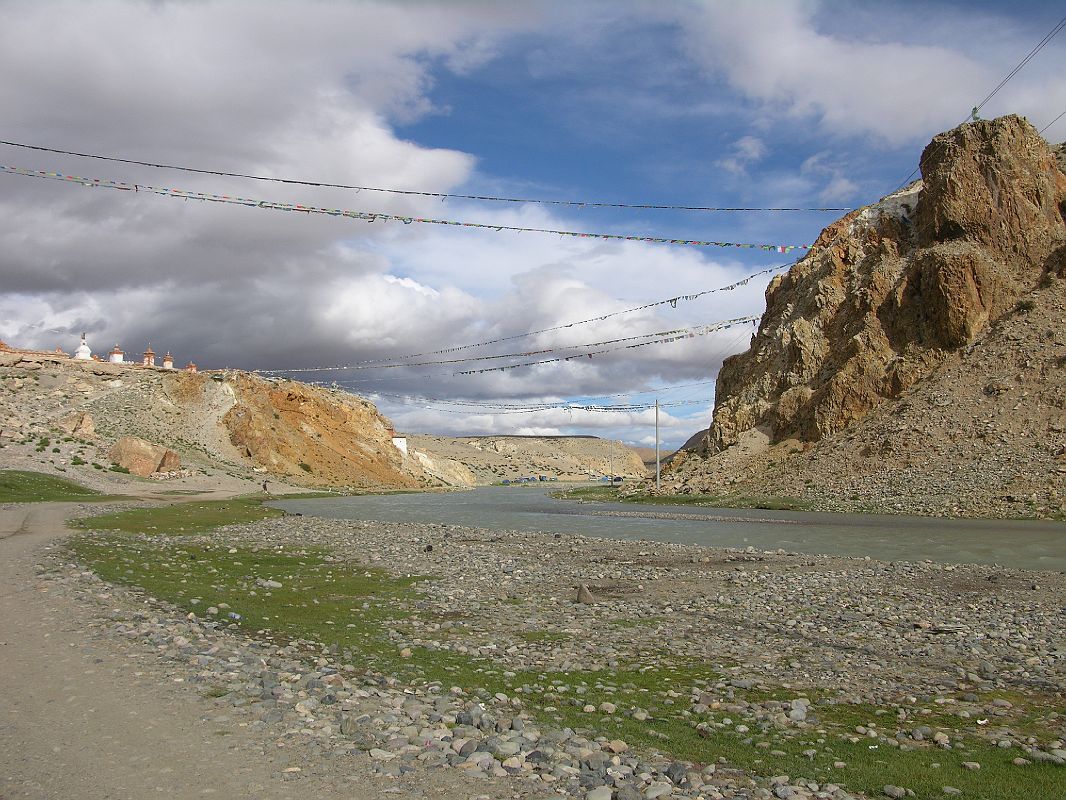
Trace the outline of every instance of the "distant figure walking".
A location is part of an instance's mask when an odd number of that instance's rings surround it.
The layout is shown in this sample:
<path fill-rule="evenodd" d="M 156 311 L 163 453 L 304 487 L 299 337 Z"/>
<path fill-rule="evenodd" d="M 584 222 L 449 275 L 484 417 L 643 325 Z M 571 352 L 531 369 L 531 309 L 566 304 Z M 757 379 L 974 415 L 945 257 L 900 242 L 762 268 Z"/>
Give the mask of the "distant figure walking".
<path fill-rule="evenodd" d="M 264 480 L 262 484 L 262 489 L 264 493 L 269 493 L 267 481 Z"/>

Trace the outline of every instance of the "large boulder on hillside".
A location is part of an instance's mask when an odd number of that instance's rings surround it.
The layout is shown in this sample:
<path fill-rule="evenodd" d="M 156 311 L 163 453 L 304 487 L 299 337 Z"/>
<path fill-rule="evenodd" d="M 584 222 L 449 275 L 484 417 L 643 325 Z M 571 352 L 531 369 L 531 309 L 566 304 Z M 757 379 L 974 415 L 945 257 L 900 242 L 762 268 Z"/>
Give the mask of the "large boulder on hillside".
<path fill-rule="evenodd" d="M 130 473 L 143 477 L 148 477 L 154 473 L 175 471 L 181 468 L 179 455 L 172 450 L 136 437 L 123 437 L 116 442 L 109 452 L 109 456 L 113 463 L 128 469 Z"/>
<path fill-rule="evenodd" d="M 95 428 L 93 419 L 90 414 L 82 412 L 76 412 L 63 418 L 58 421 L 58 427 L 66 433 L 76 437 L 86 439 L 95 437 Z"/>

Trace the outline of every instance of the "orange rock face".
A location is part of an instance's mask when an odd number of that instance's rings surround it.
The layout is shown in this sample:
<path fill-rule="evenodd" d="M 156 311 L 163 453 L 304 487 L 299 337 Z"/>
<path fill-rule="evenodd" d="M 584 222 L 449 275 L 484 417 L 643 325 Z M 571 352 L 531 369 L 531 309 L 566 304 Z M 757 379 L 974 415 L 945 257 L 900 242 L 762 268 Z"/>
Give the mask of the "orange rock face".
<path fill-rule="evenodd" d="M 136 437 L 123 437 L 116 442 L 109 452 L 112 462 L 126 468 L 133 474 L 143 477 L 148 477 L 154 473 L 172 471 L 180 469 L 180 457 L 172 450 Z"/>
<path fill-rule="evenodd" d="M 420 469 L 405 463 L 401 452 L 393 445 L 389 423 L 370 402 L 350 394 L 314 387 L 291 381 L 266 382 L 261 379 L 242 376 L 232 381 L 236 402 L 222 419 L 233 445 L 257 467 L 306 485 L 376 487 L 414 487 L 419 485 Z"/>

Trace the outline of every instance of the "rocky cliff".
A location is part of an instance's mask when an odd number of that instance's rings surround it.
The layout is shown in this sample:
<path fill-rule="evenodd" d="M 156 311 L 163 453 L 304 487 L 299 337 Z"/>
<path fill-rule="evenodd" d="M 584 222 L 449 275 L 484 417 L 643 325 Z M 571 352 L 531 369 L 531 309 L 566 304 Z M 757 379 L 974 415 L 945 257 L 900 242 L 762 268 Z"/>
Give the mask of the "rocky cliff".
<path fill-rule="evenodd" d="M 826 227 L 807 256 L 768 287 L 766 311 L 748 352 L 727 359 L 718 377 L 713 422 L 695 449 L 703 459 L 680 458 L 670 479 L 673 490 L 690 491 L 725 485 L 806 495 L 812 493 L 786 475 L 804 473 L 805 486 L 847 485 L 850 477 L 879 469 L 884 451 L 912 453 L 901 464 L 927 463 L 913 489 L 896 486 L 893 493 L 919 492 L 959 469 L 972 476 L 973 488 L 956 487 L 959 492 L 988 495 L 972 510 L 996 505 L 992 498 L 1015 496 L 1000 474 L 981 476 L 982 449 L 969 446 L 973 427 L 985 428 L 992 417 L 993 438 L 1005 437 L 1027 465 L 1022 483 L 1035 491 L 1034 510 L 1058 508 L 1061 480 L 1055 453 L 1062 443 L 1064 379 L 1062 278 L 1066 277 L 1066 179 L 1062 167 L 1063 150 L 1054 151 L 1023 118 L 1009 117 L 966 124 L 934 138 L 920 157 L 922 180 Z M 935 408 L 959 412 L 972 399 L 955 435 L 930 429 L 925 397 Z M 887 437 L 873 433 L 886 412 L 915 420 Z M 967 507 L 967 499 L 918 502 L 917 511 Z M 838 445 L 845 439 L 865 457 L 845 458 Z M 944 450 L 954 441 L 967 444 L 938 456 L 933 445 L 945 436 Z M 1019 441 L 1012 420 L 1024 420 L 1031 436 Z M 1016 397 L 1013 386 L 1028 386 Z"/>

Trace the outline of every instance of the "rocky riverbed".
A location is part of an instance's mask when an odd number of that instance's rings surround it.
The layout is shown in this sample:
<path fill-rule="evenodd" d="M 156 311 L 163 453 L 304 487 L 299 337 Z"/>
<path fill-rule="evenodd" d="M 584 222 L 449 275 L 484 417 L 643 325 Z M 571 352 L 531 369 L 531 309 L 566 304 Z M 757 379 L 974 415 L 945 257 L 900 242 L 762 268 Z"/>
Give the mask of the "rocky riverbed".
<path fill-rule="evenodd" d="M 470 796 L 576 796 L 600 800 L 649 798 L 859 798 L 856 759 L 878 754 L 944 763 L 943 793 L 964 792 L 947 779 L 951 766 L 970 772 L 991 768 L 988 755 L 1016 770 L 1047 770 L 1049 785 L 1066 786 L 1066 653 L 1063 575 L 973 566 L 878 561 L 428 525 L 335 521 L 291 516 L 194 536 L 133 537 L 132 562 L 151 557 L 169 565 L 190 559 L 244 558 L 246 554 L 319 554 L 333 575 L 376 569 L 398 578 L 422 576 L 403 593 L 351 605 L 350 616 L 320 621 L 341 630 L 374 613 L 383 656 L 368 661 L 323 637 L 276 636 L 268 621 L 241 619 L 241 595 L 295 590 L 298 577 L 253 570 L 237 584 L 219 578 L 210 591 L 165 602 L 113 585 L 62 555 L 41 565 L 51 584 L 99 604 L 98 636 L 126 639 L 157 654 L 172 677 L 198 687 L 216 708 L 293 755 L 290 781 L 309 770 L 341 770 L 354 758 L 403 784 L 436 769 L 457 769 L 470 778 Z M 875 796 L 915 796 L 913 788 L 867 777 L 865 791 Z M 419 677 L 419 665 L 445 664 L 455 678 Z M 775 764 L 800 769 L 772 775 Z"/>

